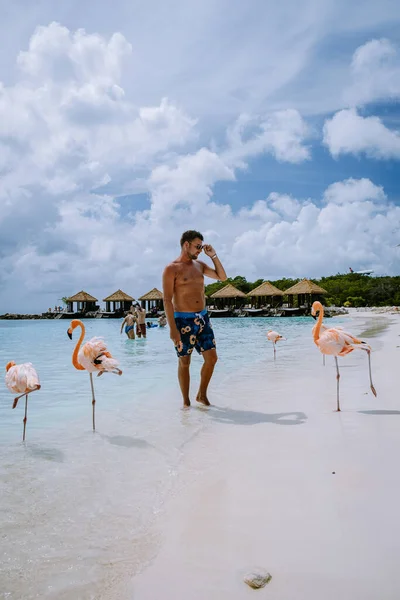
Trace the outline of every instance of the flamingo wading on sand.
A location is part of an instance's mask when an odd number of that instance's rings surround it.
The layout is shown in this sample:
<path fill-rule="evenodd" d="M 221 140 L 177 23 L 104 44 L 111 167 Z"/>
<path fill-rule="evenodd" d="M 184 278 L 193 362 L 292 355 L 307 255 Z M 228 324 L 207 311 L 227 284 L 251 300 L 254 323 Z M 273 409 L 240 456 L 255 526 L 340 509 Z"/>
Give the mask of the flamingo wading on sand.
<path fill-rule="evenodd" d="M 28 397 L 29 393 L 39 390 L 41 387 L 37 373 L 32 364 L 33 363 L 25 363 L 17 365 L 14 361 L 9 361 L 6 366 L 6 371 L 5 382 L 9 390 L 13 393 L 21 394 L 16 397 L 15 396 L 12 408 L 16 408 L 18 401 L 21 397 L 25 396 L 25 413 L 23 421 L 23 442 L 25 439 L 27 417 L 27 413 Z"/>
<path fill-rule="evenodd" d="M 337 411 L 340 411 L 339 390 L 339 384 L 340 376 L 337 357 L 346 355 L 357 349 L 366 351 L 368 356 L 370 387 L 373 394 L 377 397 L 377 393 L 372 382 L 371 365 L 371 347 L 365 342 L 340 328 L 327 328 L 322 324 L 324 312 L 323 305 L 319 302 L 314 302 L 311 311 L 312 316 L 315 317 L 317 312 L 319 313 L 316 325 L 312 328 L 312 333 L 314 341 L 324 355 L 330 355 L 334 356 L 335 360 L 337 376 Z"/>
<path fill-rule="evenodd" d="M 276 343 L 280 340 L 287 340 L 277 332 L 270 329 L 267 333 L 267 337 L 270 342 L 271 340 L 273 344 L 274 358 L 275 360 L 276 354 Z"/>
<path fill-rule="evenodd" d="M 82 345 L 85 334 L 85 328 L 83 322 L 77 319 L 73 319 L 70 324 L 70 327 L 67 332 L 68 335 L 72 341 L 72 332 L 78 325 L 81 329 L 81 335 L 75 347 L 72 357 L 72 364 L 78 370 L 84 370 L 89 371 L 92 394 L 92 411 L 93 431 L 95 431 L 95 398 L 92 373 L 97 372 L 97 376 L 101 376 L 105 372 L 109 372 L 120 375 L 123 373 L 118 367 L 118 361 L 112 357 L 105 344 L 102 338 L 96 337 L 93 338 Z"/>

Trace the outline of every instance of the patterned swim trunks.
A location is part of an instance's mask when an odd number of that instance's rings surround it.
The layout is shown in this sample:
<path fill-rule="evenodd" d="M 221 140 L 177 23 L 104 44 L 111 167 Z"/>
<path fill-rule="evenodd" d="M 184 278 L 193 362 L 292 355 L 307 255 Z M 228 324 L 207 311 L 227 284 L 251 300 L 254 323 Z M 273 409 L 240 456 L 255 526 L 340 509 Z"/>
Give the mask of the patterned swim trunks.
<path fill-rule="evenodd" d="M 209 317 L 206 309 L 198 313 L 186 312 L 175 312 L 174 315 L 176 325 L 181 336 L 181 342 L 175 347 L 178 357 L 186 356 L 191 354 L 194 347 L 199 354 L 205 351 L 216 348 L 214 333 L 211 326 Z"/>

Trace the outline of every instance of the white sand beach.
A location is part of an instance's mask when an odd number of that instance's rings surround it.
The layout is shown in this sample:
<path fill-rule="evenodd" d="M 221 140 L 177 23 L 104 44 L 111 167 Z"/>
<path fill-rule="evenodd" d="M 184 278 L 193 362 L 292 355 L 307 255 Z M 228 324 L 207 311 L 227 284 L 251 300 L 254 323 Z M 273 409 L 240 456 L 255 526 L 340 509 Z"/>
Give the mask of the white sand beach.
<path fill-rule="evenodd" d="M 279 349 L 275 371 L 270 369 L 267 376 L 258 370 L 252 378 L 252 387 L 235 380 L 222 397 L 212 399 L 218 407 L 210 409 L 207 415 L 213 424 L 191 447 L 184 459 L 184 475 L 156 523 L 154 534 L 162 539 L 160 549 L 154 560 L 126 586 L 106 598 L 152 600 L 163 597 L 179 599 L 189 597 L 195 600 L 237 600 L 254 596 L 278 600 L 395 600 L 399 599 L 398 567 L 400 556 L 400 472 L 398 466 L 400 443 L 400 399 L 399 395 L 400 319 L 396 316 L 379 316 L 369 313 L 352 314 L 352 332 L 359 333 L 365 328 L 374 351 L 372 355 L 373 378 L 378 394 L 376 399 L 369 390 L 367 358 L 364 352 L 355 352 L 340 361 L 342 413 L 335 413 L 336 378 L 333 359 L 328 359 L 325 368 L 318 350 L 306 360 L 300 356 L 291 376 L 279 371 Z M 271 572 L 272 580 L 262 591 L 253 591 L 243 581 L 243 576 L 257 566 Z M 373 337 L 374 327 L 384 322 L 390 325 Z M 189 419 L 197 409 L 193 408 L 183 418 Z"/>

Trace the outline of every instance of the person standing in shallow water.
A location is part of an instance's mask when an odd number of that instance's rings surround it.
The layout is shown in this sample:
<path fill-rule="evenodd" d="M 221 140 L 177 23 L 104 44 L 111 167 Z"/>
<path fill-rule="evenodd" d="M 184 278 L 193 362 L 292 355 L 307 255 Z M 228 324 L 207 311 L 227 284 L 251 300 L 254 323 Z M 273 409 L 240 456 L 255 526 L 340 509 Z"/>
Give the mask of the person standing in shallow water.
<path fill-rule="evenodd" d="M 178 378 L 185 408 L 190 406 L 189 390 L 190 386 L 190 367 L 191 355 L 194 348 L 202 354 L 204 362 L 201 371 L 200 385 L 196 400 L 206 406 L 210 405 L 207 395 L 207 389 L 217 361 L 217 355 L 214 335 L 205 306 L 204 281 L 204 276 L 223 281 L 227 279 L 225 271 L 213 247 L 207 244 L 203 245 L 203 237 L 201 233 L 192 229 L 183 233 L 180 242 L 182 254 L 166 267 L 163 274 L 163 288 L 164 308 L 170 330 L 170 337 L 174 344 L 179 359 L 178 364 Z M 202 249 L 213 262 L 213 269 L 198 259 Z"/>
<path fill-rule="evenodd" d="M 136 329 L 137 337 L 140 338 L 143 336 L 143 338 L 146 338 L 146 310 L 138 304 L 136 304 L 136 314 L 137 318 Z"/>
<path fill-rule="evenodd" d="M 121 326 L 120 334 L 122 334 L 123 327 L 125 324 L 125 332 L 128 338 L 131 339 L 135 339 L 135 332 L 134 327 L 137 320 L 136 314 L 131 312 L 131 311 L 126 314 Z"/>

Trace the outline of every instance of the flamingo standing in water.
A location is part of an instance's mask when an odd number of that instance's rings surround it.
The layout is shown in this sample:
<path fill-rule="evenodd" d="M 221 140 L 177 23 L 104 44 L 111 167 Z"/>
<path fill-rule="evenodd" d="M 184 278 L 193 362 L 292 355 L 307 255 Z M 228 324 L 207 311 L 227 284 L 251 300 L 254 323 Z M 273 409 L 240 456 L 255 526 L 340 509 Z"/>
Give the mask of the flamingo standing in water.
<path fill-rule="evenodd" d="M 321 302 L 314 302 L 311 311 L 312 316 L 315 316 L 317 312 L 319 313 L 316 325 L 312 328 L 312 333 L 314 341 L 324 355 L 334 355 L 337 374 L 337 411 L 340 411 L 339 390 L 339 384 L 340 376 L 337 357 L 347 355 L 356 349 L 360 349 L 366 351 L 368 355 L 369 371 L 370 385 L 372 393 L 376 396 L 378 395 L 372 382 L 371 365 L 371 361 L 370 357 L 371 351 L 371 347 L 365 342 L 340 328 L 327 328 L 322 324 L 324 312 Z"/>
<path fill-rule="evenodd" d="M 276 343 L 280 340 L 287 340 L 277 332 L 272 330 L 267 331 L 267 336 L 268 340 L 273 342 L 274 358 L 275 360 L 276 354 Z"/>
<path fill-rule="evenodd" d="M 94 391 L 92 374 L 97 371 L 97 376 L 101 376 L 105 372 L 109 372 L 120 375 L 123 373 L 118 367 L 118 361 L 112 357 L 105 344 L 102 338 L 95 337 L 81 346 L 85 335 L 85 327 L 81 320 L 73 319 L 67 332 L 68 335 L 72 341 L 72 332 L 77 326 L 81 327 L 81 335 L 75 347 L 72 357 L 72 364 L 78 370 L 84 370 L 89 371 L 92 394 L 92 401 L 93 413 L 92 417 L 93 425 L 93 431 L 95 431 L 95 403 L 96 403 Z"/>
<path fill-rule="evenodd" d="M 24 425 L 23 430 L 23 441 L 25 440 L 25 436 L 27 417 L 27 413 L 28 397 L 29 393 L 39 390 L 41 387 L 37 373 L 32 364 L 33 363 L 25 363 L 17 365 L 14 361 L 9 361 L 6 366 L 6 371 L 5 382 L 9 390 L 13 393 L 21 394 L 14 398 L 12 409 L 16 408 L 19 399 L 24 396 L 26 397 L 25 404 L 25 413 L 23 421 Z"/>

